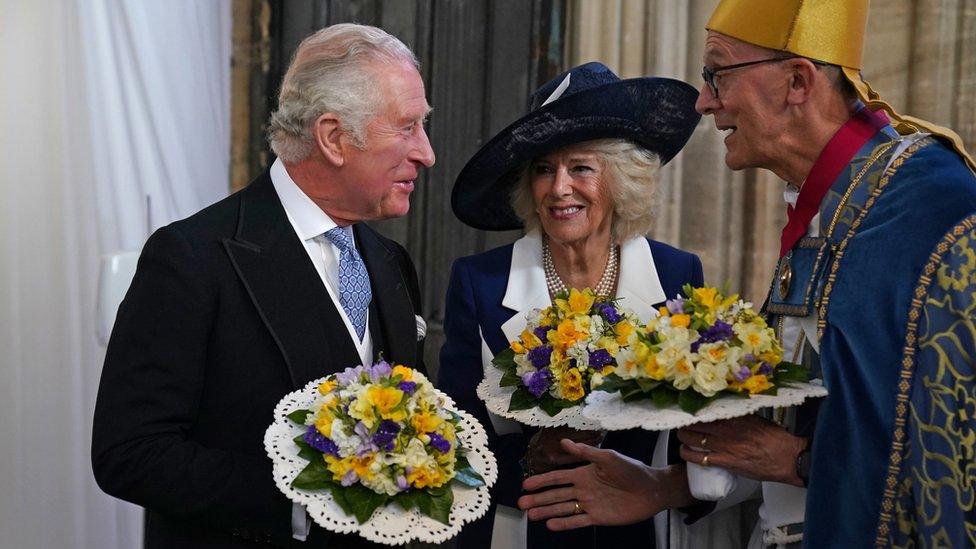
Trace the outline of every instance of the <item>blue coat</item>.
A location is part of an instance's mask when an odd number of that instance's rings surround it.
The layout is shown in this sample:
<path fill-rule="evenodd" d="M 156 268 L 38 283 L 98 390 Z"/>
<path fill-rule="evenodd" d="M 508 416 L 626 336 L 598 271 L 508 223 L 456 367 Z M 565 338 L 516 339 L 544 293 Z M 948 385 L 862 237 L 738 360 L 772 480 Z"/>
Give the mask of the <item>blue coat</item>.
<path fill-rule="evenodd" d="M 490 546 L 495 504 L 514 507 L 521 492 L 522 471 L 518 463 L 525 450 L 531 432 L 514 422 L 489 413 L 475 392 L 492 357 L 507 346 L 524 329 L 526 313 L 534 308 L 545 308 L 550 302 L 542 266 L 541 235 L 533 231 L 517 242 L 476 255 L 459 259 L 454 264 L 447 294 L 445 317 L 446 341 L 441 352 L 438 385 L 462 408 L 475 415 L 488 430 L 490 446 L 499 462 L 499 478 L 492 490 L 493 507 L 484 518 L 466 527 L 459 541 L 462 547 Z M 686 282 L 700 287 L 703 283 L 702 266 L 698 256 L 652 240 L 636 238 L 622 244 L 617 296 L 622 306 L 632 310 L 643 320 L 647 320 L 652 310 L 667 298 L 675 297 Z M 649 463 L 657 433 L 629 431 L 609 434 L 603 445 Z M 653 540 L 653 529 L 648 521 L 639 526 L 616 528 L 606 533 L 608 541 L 620 542 L 630 538 L 647 546 L 647 540 Z"/>

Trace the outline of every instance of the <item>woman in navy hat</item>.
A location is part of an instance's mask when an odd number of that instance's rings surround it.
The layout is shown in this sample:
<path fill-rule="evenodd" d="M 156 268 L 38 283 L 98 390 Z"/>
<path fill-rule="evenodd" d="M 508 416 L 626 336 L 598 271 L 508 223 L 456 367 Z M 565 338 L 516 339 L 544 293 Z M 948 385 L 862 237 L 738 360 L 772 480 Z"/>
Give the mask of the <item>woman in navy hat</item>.
<path fill-rule="evenodd" d="M 660 167 L 673 158 L 689 139 L 700 117 L 693 109 L 698 91 L 684 82 L 663 78 L 620 79 L 601 63 L 587 63 L 553 79 L 531 95 L 529 113 L 503 130 L 477 152 L 458 175 L 452 194 L 453 211 L 462 222 L 482 230 L 526 229 L 526 236 L 511 244 L 454 262 L 445 313 L 446 342 L 440 354 L 439 386 L 485 425 L 499 465 L 499 479 L 492 491 L 493 512 L 466 528 L 459 539 L 459 547 L 600 547 L 633 543 L 632 547 L 653 547 L 654 533 L 651 521 L 623 527 L 575 530 L 570 533 L 548 532 L 541 523 L 528 523 L 516 506 L 523 476 L 568 464 L 572 460 L 559 449 L 560 437 L 600 445 L 651 464 L 657 441 L 656 433 L 633 431 L 603 433 L 533 428 L 490 414 L 476 395 L 476 388 L 492 358 L 523 331 L 527 311 L 548 306 L 553 295 L 568 288 L 593 288 L 597 294 L 615 296 L 645 322 L 666 299 L 676 297 L 683 284 L 703 285 L 702 267 L 698 256 L 643 237 L 652 228 L 651 200 Z M 667 463 L 664 439 L 655 452 L 660 466 Z"/>

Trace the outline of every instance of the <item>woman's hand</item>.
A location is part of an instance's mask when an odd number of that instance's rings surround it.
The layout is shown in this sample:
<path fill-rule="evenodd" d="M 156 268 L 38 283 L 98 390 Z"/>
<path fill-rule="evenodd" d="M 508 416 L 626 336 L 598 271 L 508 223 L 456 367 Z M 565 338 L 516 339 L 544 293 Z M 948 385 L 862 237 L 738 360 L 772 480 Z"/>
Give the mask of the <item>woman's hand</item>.
<path fill-rule="evenodd" d="M 523 483 L 523 488 L 528 491 L 547 489 L 541 492 L 522 496 L 518 502 L 519 507 L 528 511 L 528 518 L 535 521 L 548 519 L 546 525 L 551 530 L 557 531 L 597 525 L 620 525 L 633 523 L 650 518 L 663 509 L 688 505 L 694 501 L 690 494 L 684 464 L 655 469 L 612 450 L 604 450 L 562 439 L 561 448 L 576 461 L 590 461 L 588 465 L 566 470 L 558 470 L 527 478 Z"/>
<path fill-rule="evenodd" d="M 583 461 L 577 456 L 565 452 L 560 445 L 562 438 L 594 446 L 599 446 L 606 435 L 606 431 L 582 431 L 564 427 L 542 428 L 529 440 L 523 463 L 527 474 L 533 475 L 547 472 L 563 466 Z"/>

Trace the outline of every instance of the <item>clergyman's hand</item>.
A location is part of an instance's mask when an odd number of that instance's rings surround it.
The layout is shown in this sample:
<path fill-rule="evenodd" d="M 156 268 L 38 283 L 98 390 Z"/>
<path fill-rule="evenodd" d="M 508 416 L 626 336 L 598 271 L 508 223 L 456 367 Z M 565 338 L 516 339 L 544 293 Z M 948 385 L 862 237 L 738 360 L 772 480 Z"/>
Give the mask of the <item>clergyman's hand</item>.
<path fill-rule="evenodd" d="M 588 465 L 566 470 L 558 470 L 527 478 L 523 483 L 523 488 L 528 491 L 547 489 L 538 493 L 521 496 L 518 502 L 519 507 L 528 511 L 528 518 L 535 521 L 545 520 L 548 528 L 555 531 L 572 529 L 596 525 L 619 525 L 635 523 L 649 518 L 666 508 L 686 506 L 694 502 L 688 488 L 684 464 L 655 469 L 612 450 L 605 450 L 563 439 L 561 443 L 563 450 L 580 461 L 590 461 Z"/>
<path fill-rule="evenodd" d="M 796 475 L 796 460 L 808 443 L 808 439 L 794 435 L 775 423 L 755 415 L 695 425 L 680 429 L 677 434 L 679 440 L 683 443 L 680 449 L 680 456 L 689 463 L 702 464 L 704 457 L 708 456 L 707 466 L 720 467 L 738 475 L 761 481 L 770 481 L 803 486 L 803 481 Z"/>

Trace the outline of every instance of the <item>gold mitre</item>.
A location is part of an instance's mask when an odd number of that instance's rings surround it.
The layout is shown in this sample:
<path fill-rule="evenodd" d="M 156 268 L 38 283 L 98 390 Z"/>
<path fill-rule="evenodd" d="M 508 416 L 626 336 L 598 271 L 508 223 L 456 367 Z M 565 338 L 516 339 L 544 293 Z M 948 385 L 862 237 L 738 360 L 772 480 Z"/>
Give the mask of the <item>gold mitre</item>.
<path fill-rule="evenodd" d="M 913 117 L 898 114 L 860 75 L 862 53 L 868 13 L 868 0 L 720 0 L 705 28 L 749 43 L 770 49 L 787 52 L 839 66 L 847 80 L 853 85 L 862 101 L 873 110 L 883 109 L 888 115 L 894 128 L 903 135 L 920 131 L 934 134 L 948 141 L 965 160 L 972 170 L 976 170 L 976 162 L 965 150 L 962 139 L 950 129 Z"/>

